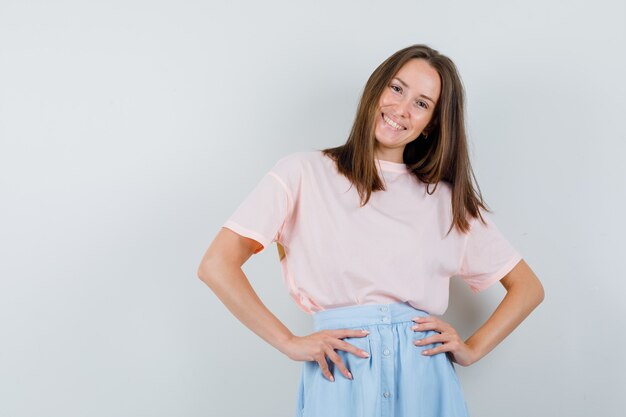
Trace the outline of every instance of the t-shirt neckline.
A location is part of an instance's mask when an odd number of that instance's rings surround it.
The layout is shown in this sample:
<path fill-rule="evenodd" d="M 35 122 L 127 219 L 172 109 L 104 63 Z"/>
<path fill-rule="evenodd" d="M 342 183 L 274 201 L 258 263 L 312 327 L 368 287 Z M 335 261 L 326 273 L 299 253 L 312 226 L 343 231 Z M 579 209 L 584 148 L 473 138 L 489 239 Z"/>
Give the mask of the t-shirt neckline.
<path fill-rule="evenodd" d="M 410 170 L 405 163 L 399 163 L 375 158 L 377 166 L 380 164 L 380 168 L 384 171 L 387 171 L 403 173 L 409 173 Z"/>
<path fill-rule="evenodd" d="M 406 164 L 383 160 L 375 158 L 375 163 L 376 167 L 381 169 L 383 171 L 395 172 L 400 173 L 410 173 L 410 170 Z M 319 154 L 326 158 L 327 160 L 335 162 L 331 158 L 324 154 L 323 152 L 319 151 Z"/>

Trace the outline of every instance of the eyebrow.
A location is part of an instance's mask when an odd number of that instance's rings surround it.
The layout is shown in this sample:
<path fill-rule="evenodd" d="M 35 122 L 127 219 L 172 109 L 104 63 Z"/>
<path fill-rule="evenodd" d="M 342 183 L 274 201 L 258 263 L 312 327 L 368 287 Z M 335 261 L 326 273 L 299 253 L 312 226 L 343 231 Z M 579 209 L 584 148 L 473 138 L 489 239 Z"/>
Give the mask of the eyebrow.
<path fill-rule="evenodd" d="M 408 85 L 402 80 L 398 77 L 394 77 L 394 79 L 398 80 L 405 88 L 408 88 Z M 435 104 L 434 100 L 426 95 L 422 94 L 419 96 L 429 100 L 430 101 L 434 104 Z"/>

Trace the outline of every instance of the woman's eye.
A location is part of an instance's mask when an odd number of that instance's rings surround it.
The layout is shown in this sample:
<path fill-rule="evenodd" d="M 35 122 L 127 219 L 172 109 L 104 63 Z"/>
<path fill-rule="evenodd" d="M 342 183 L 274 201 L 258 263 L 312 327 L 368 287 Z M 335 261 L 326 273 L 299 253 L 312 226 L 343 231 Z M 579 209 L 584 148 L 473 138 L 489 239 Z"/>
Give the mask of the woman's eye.
<path fill-rule="evenodd" d="M 395 85 L 391 85 L 391 87 L 394 91 L 399 91 L 402 89 L 399 86 Z M 397 87 L 397 90 L 396 89 Z"/>
<path fill-rule="evenodd" d="M 428 105 L 426 103 L 422 101 L 417 101 L 419 102 L 415 102 L 419 105 L 425 109 L 429 108 L 428 107 Z"/>

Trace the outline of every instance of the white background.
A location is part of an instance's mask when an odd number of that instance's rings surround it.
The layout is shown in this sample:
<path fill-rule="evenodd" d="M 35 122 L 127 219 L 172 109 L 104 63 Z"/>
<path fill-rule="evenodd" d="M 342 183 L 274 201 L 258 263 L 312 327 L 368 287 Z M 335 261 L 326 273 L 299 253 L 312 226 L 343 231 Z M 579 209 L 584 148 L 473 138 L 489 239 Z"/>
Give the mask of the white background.
<path fill-rule="evenodd" d="M 410 44 L 425 43 L 452 58 L 459 68 L 467 93 L 467 121 L 474 172 L 499 227 L 538 275 L 547 291 L 544 303 L 492 352 L 471 367 L 457 367 L 472 417 L 581 416 L 623 417 L 626 409 L 624 235 L 626 190 L 622 165 L 626 148 L 625 108 L 626 81 L 626 5 L 621 1 L 482 1 L 211 2 L 207 1 L 0 1 L 0 416 L 130 416 L 293 416 L 301 362 L 292 361 L 243 326 L 195 274 L 200 260 L 219 227 L 277 159 L 287 153 L 343 144 L 349 132 L 359 96 L 370 73 L 390 54 Z M 275 244 L 245 264 L 243 268 L 264 302 L 296 335 L 311 332 L 311 318 L 297 308 L 283 287 Z M 444 317 L 466 338 L 487 319 L 506 291 L 498 284 L 475 296 L 461 280 L 452 279 L 450 307 Z"/>

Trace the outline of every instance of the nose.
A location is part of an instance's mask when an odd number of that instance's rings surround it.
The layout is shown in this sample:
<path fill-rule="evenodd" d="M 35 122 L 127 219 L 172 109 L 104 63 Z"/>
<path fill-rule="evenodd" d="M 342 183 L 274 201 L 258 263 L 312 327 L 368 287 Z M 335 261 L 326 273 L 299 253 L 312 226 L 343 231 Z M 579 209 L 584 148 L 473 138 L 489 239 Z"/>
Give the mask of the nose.
<path fill-rule="evenodd" d="M 409 98 L 403 98 L 397 102 L 395 107 L 396 113 L 397 115 L 402 116 L 405 118 L 409 118 L 409 107 L 411 103 Z"/>

